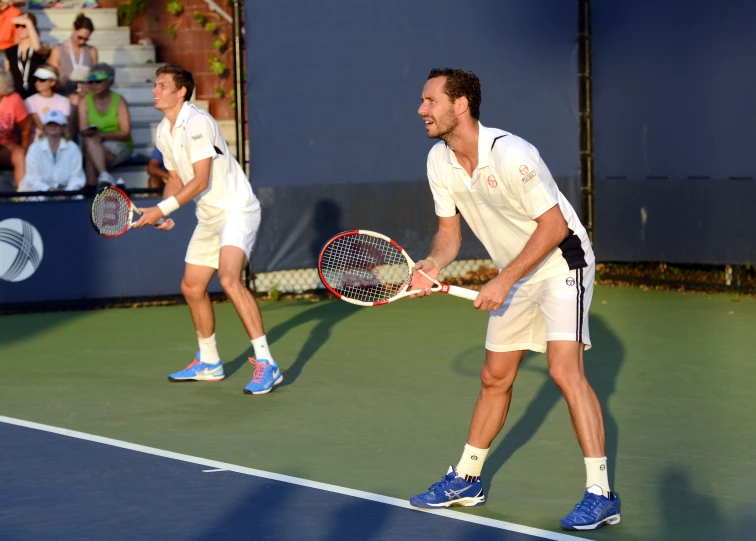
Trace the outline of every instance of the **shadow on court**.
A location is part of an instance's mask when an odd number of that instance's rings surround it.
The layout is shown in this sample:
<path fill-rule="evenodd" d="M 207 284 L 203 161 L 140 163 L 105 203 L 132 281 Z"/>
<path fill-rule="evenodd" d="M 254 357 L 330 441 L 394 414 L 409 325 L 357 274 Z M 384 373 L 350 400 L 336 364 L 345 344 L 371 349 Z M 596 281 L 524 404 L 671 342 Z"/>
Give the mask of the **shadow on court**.
<path fill-rule="evenodd" d="M 284 380 L 281 387 L 294 383 L 307 363 L 322 347 L 330 339 L 334 326 L 360 309 L 358 306 L 339 301 L 322 301 L 314 304 L 312 308 L 303 312 L 272 328 L 266 334 L 271 347 L 293 329 L 301 325 L 317 322 L 302 346 L 292 364 L 284 369 Z M 227 377 L 239 370 L 253 354 L 251 349 L 246 351 L 229 363 L 225 364 L 224 367 Z M 282 368 L 287 364 L 281 362 Z"/>
<path fill-rule="evenodd" d="M 614 487 L 614 478 L 617 467 L 617 453 L 619 437 L 619 430 L 608 403 L 616 387 L 616 381 L 624 356 L 624 347 L 616 336 L 603 322 L 600 317 L 590 316 L 590 332 L 593 348 L 585 353 L 586 374 L 596 393 L 603 409 L 606 438 L 606 454 L 609 466 L 609 486 Z M 484 479 L 488 480 L 487 493 L 491 490 L 490 483 L 494 476 L 509 459 L 534 436 L 550 412 L 562 398 L 561 392 L 549 377 L 544 382 L 522 416 L 508 430 L 499 444 L 487 459 L 483 471 Z M 533 357 L 528 354 L 523 361 L 523 365 Z M 547 373 L 547 367 L 542 370 Z"/>

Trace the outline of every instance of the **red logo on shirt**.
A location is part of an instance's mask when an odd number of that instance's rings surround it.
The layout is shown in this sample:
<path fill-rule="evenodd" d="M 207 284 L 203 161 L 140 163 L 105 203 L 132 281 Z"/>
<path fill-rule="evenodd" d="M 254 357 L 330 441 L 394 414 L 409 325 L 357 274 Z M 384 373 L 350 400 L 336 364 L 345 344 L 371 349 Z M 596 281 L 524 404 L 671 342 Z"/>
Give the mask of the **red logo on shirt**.
<path fill-rule="evenodd" d="M 497 187 L 497 181 L 494 175 L 489 175 L 489 178 L 488 176 L 487 181 L 490 187 L 495 188 Z"/>
<path fill-rule="evenodd" d="M 522 165 L 519 167 L 519 171 L 522 175 L 526 175 L 529 171 L 528 167 L 526 165 Z"/>

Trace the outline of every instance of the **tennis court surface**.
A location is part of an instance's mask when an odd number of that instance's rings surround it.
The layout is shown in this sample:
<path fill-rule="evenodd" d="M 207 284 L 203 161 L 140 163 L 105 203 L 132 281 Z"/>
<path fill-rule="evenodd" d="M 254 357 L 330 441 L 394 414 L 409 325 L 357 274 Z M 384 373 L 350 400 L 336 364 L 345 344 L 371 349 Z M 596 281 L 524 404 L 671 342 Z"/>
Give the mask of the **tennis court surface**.
<path fill-rule="evenodd" d="M 410 510 L 405 500 L 439 480 L 449 464 L 458 461 L 477 392 L 486 314 L 474 312 L 467 301 L 440 296 L 363 310 L 337 301 L 262 303 L 271 350 L 284 370 L 285 383 L 268 396 L 245 396 L 241 390 L 253 375 L 244 333 L 230 304 L 216 305 L 219 349 L 226 366 L 227 379 L 219 383 L 169 384 L 166 375 L 191 361 L 196 341 L 185 306 L 0 316 L 0 358 L 4 367 L 0 397 L 0 539 L 440 539 L 523 540 L 581 538 L 623 540 L 743 540 L 756 538 L 756 466 L 752 345 L 756 303 L 752 298 L 596 287 L 590 330 L 595 347 L 586 354 L 587 371 L 604 407 L 612 482 L 623 499 L 621 524 L 590 533 L 559 532 L 558 521 L 580 499 L 585 472 L 564 404 L 547 374 L 544 355 L 528 355 L 519 373 L 507 427 L 494 443 L 483 473 L 488 485 L 488 504 L 474 509 L 430 513 Z"/>

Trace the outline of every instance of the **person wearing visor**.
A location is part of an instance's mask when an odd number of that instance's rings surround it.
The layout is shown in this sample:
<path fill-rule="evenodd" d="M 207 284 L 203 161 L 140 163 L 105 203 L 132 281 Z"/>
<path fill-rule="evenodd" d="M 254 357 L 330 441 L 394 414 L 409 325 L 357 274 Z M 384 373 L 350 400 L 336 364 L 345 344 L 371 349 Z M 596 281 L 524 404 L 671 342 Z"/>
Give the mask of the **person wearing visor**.
<path fill-rule="evenodd" d="M 13 19 L 18 42 L 16 46 L 5 50 L 5 67 L 13 76 L 15 90 L 25 99 L 36 92 L 32 79 L 33 74 L 40 65 L 44 64 L 50 52 L 49 46 L 40 40 L 36 17 L 33 13 L 25 13 Z"/>
<path fill-rule="evenodd" d="M 15 186 L 18 187 L 25 173 L 25 159 L 26 151 L 31 143 L 31 131 L 32 121 L 23 101 L 15 89 L 12 75 L 8 71 L 0 70 L 0 166 L 9 166 L 13 168 Z"/>
<path fill-rule="evenodd" d="M 107 169 L 124 162 L 131 157 L 133 146 L 131 135 L 131 122 L 127 102 L 122 96 L 111 90 L 114 80 L 115 72 L 113 66 L 103 63 L 93 65 L 87 79 L 92 91 L 86 95 L 78 111 L 78 124 L 82 149 L 86 162 L 85 170 L 88 186 L 105 186 L 117 183 Z"/>
<path fill-rule="evenodd" d="M 76 144 L 64 138 L 68 123 L 68 119 L 62 111 L 53 108 L 44 116 L 42 129 L 45 136 L 32 144 L 29 148 L 26 155 L 26 168 L 24 177 L 17 191 L 66 191 L 79 190 L 85 186 L 85 177 L 82 165 L 82 153 Z"/>
<path fill-rule="evenodd" d="M 34 129 L 33 141 L 38 141 L 43 131 L 43 121 L 47 113 L 52 110 L 58 110 L 62 112 L 69 121 L 69 126 L 71 119 L 71 104 L 69 100 L 56 92 L 58 80 L 58 72 L 54 67 L 47 65 L 42 65 L 35 71 L 33 80 L 37 93 L 32 95 L 25 100 L 26 107 L 32 117 L 32 121 Z"/>

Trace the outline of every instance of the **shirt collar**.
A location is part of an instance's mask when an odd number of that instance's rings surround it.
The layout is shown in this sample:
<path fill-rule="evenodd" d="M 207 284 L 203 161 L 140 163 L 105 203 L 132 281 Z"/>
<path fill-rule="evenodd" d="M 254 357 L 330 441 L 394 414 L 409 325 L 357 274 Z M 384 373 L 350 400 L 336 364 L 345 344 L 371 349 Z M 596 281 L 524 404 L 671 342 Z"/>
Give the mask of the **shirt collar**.
<path fill-rule="evenodd" d="M 478 168 L 489 166 L 489 151 L 494 139 L 494 134 L 487 128 L 478 122 L 479 131 L 478 136 Z M 446 152 L 447 162 L 452 165 L 458 165 L 457 160 L 449 146 L 445 144 L 446 148 Z"/>
<path fill-rule="evenodd" d="M 61 139 L 58 146 L 58 152 L 67 148 L 68 145 L 71 144 L 67 139 L 63 138 L 61 138 Z M 49 139 L 45 138 L 43 138 L 45 144 L 45 148 L 52 154 L 52 150 L 49 143 Z"/>
<path fill-rule="evenodd" d="M 179 114 L 176 121 L 174 128 L 178 127 L 184 124 L 187 120 L 190 113 L 190 109 L 191 107 L 189 102 L 185 101 L 183 104 Z"/>

